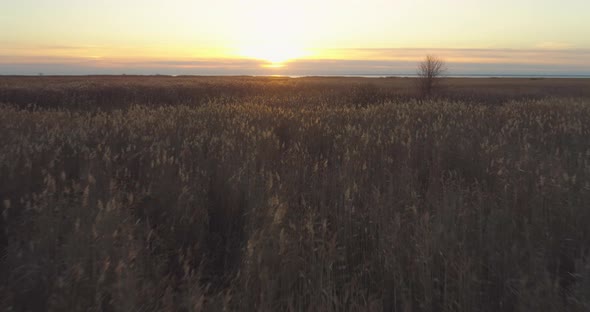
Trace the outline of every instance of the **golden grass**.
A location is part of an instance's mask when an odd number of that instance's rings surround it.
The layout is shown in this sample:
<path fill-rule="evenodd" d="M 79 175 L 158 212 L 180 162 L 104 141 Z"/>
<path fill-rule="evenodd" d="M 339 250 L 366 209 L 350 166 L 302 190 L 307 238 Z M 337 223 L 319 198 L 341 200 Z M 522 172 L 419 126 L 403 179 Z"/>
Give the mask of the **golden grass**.
<path fill-rule="evenodd" d="M 13 311 L 224 311 L 586 311 L 590 306 L 590 268 L 587 260 L 590 241 L 590 100 L 584 98 L 519 99 L 493 105 L 443 99 L 419 103 L 410 99 L 397 101 L 385 97 L 355 106 L 354 93 L 332 93 L 316 84 L 294 87 L 291 79 L 286 90 L 270 81 L 267 91 L 226 98 L 213 97 L 196 105 L 191 103 L 163 106 L 135 103 L 101 112 L 69 108 L 85 93 L 73 93 L 63 86 L 57 88 L 70 103 L 45 109 L 41 100 L 36 109 L 25 109 L 17 103 L 0 107 L 0 176 L 1 228 L 0 306 Z M 265 87 L 265 80 L 253 79 L 244 89 Z M 43 84 L 31 90 L 51 88 Z"/>

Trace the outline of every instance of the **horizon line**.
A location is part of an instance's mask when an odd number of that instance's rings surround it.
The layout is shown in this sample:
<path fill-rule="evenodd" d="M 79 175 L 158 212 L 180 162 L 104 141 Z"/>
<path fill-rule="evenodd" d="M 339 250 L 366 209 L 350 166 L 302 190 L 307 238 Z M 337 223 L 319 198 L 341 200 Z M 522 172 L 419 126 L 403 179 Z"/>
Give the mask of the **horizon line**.
<path fill-rule="evenodd" d="M 418 78 L 418 74 L 414 73 L 370 74 L 372 73 L 312 74 L 220 74 L 161 74 L 157 73 L 135 74 L 118 73 L 108 74 L 93 73 L 83 74 L 53 74 L 39 73 L 37 74 L 0 74 L 0 77 L 69 77 L 117 77 L 121 76 L 132 77 L 271 77 L 294 78 L 332 77 L 353 78 L 411 78 Z M 473 77 L 492 78 L 572 78 L 590 78 L 590 73 L 582 74 L 537 74 L 515 73 L 455 73 L 443 75 L 439 78 L 469 78 Z"/>

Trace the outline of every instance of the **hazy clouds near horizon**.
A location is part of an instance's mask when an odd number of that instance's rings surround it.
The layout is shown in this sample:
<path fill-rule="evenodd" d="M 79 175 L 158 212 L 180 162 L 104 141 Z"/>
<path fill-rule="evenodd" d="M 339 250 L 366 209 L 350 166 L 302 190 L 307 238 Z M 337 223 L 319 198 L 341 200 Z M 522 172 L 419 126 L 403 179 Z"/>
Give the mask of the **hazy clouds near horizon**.
<path fill-rule="evenodd" d="M 433 53 L 439 55 L 447 61 L 448 75 L 590 75 L 590 50 L 514 50 L 474 49 L 352 49 L 356 58 L 346 59 L 308 59 L 292 60 L 277 68 L 268 67 L 268 61 L 252 59 L 212 59 L 176 60 L 172 59 L 146 60 L 119 60 L 110 58 L 42 57 L 8 57 L 0 58 L 0 75 L 36 75 L 40 73 L 51 75 L 131 74 L 202 75 L 403 75 L 415 73 L 417 61 L 426 53 Z M 372 59 L 364 55 L 371 54 Z"/>

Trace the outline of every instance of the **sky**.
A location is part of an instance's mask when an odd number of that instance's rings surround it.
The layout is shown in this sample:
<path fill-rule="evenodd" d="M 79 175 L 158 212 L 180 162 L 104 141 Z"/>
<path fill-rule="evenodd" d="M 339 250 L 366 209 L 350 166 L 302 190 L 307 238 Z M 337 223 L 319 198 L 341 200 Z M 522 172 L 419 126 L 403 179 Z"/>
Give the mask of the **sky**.
<path fill-rule="evenodd" d="M 284 75 L 389 75 L 414 73 L 417 63 L 428 53 L 444 58 L 450 75 L 474 74 L 590 75 L 590 0 L 308 0 L 292 1 L 270 0 L 166 0 L 108 0 L 96 1 L 74 0 L 0 0 L 0 75 L 23 74 L 124 74 Z"/>

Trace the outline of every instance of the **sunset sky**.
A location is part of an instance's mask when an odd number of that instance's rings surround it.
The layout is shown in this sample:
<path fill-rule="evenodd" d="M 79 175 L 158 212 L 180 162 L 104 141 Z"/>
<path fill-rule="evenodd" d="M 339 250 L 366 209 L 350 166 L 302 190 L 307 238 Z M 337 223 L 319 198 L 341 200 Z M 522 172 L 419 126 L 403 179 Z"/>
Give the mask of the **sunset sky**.
<path fill-rule="evenodd" d="M 5 74 L 249 74 L 325 75 L 366 74 L 388 75 L 413 73 L 417 61 L 427 53 L 439 55 L 447 61 L 450 74 L 555 74 L 590 75 L 590 1 L 586 0 L 363 0 L 303 0 L 299 1 L 261 0 L 246 1 L 230 0 L 203 1 L 199 0 L 111 0 L 93 1 L 71 0 L 0 0 L 0 75 Z"/>

